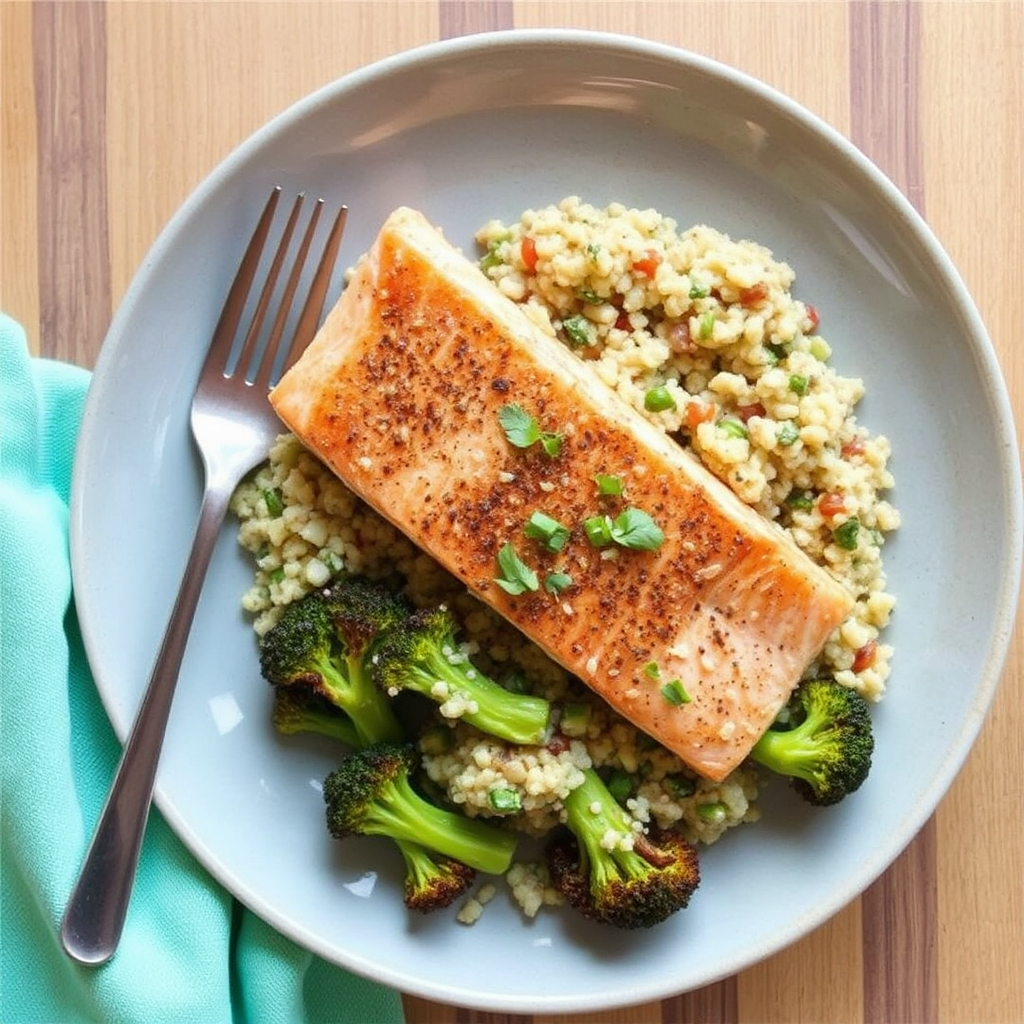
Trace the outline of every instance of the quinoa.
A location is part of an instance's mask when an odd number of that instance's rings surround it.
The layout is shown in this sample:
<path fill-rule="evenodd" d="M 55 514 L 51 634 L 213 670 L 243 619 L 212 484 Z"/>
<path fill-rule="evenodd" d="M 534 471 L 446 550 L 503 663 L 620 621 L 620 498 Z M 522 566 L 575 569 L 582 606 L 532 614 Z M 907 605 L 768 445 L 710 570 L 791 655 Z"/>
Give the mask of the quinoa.
<path fill-rule="evenodd" d="M 815 309 L 793 296 L 794 272 L 764 247 L 700 224 L 681 232 L 671 217 L 614 203 L 602 209 L 571 196 L 556 205 L 525 211 L 517 222 L 490 221 L 478 231 L 484 273 L 546 332 L 564 342 L 618 395 L 693 454 L 752 508 L 787 531 L 798 546 L 854 595 L 854 610 L 832 634 L 809 674 L 828 674 L 872 700 L 882 699 L 893 650 L 881 639 L 894 607 L 881 558 L 886 535 L 899 526 L 899 513 L 883 495 L 893 487 L 889 442 L 859 424 L 855 412 L 865 384 L 837 373 Z M 502 684 L 527 685 L 559 708 L 557 743 L 519 748 L 484 735 L 460 719 L 465 708 L 457 695 L 442 704 L 436 728 L 424 731 L 420 745 L 425 774 L 451 804 L 471 816 L 499 816 L 528 836 L 543 836 L 564 821 L 563 801 L 592 767 L 616 789 L 637 830 L 676 828 L 694 843 L 711 844 L 733 827 L 758 820 L 759 772 L 748 763 L 717 784 L 697 776 L 674 755 L 613 711 L 349 490 L 291 434 L 275 441 L 266 464 L 236 490 L 231 508 L 240 521 L 239 542 L 255 558 L 255 579 L 241 601 L 260 636 L 273 626 L 283 608 L 343 572 L 397 582 L 415 607 L 448 604 L 463 629 L 459 653 Z M 562 901 L 540 864 L 516 863 L 505 880 L 526 916 Z M 469 899 L 457 917 L 467 924 L 476 919 L 494 890 L 486 888 Z M 515 813 L 497 810 L 491 796 L 498 789 L 516 790 Z"/>

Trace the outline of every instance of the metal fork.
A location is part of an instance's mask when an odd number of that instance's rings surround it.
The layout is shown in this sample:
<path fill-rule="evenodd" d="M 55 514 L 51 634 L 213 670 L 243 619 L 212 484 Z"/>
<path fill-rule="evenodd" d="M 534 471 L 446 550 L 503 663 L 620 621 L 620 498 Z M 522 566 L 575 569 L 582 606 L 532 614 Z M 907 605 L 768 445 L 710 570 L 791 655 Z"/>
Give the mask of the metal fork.
<path fill-rule="evenodd" d="M 172 700 L 194 614 L 210 559 L 233 492 L 243 477 L 265 458 L 272 440 L 283 428 L 267 398 L 268 390 L 275 381 L 275 367 L 288 368 L 315 334 L 339 249 L 347 211 L 342 207 L 332 225 L 308 296 L 286 351 L 281 344 L 290 310 L 325 201 L 318 199 L 295 255 L 268 337 L 263 339 L 263 329 L 303 206 L 303 194 L 296 198 L 268 270 L 238 356 L 233 358 L 237 335 L 282 191 L 273 189 L 246 250 L 215 329 L 191 405 L 191 430 L 204 465 L 205 485 L 192 549 L 153 669 L 92 840 L 62 920 L 61 940 L 68 955 L 85 964 L 101 965 L 115 953 L 123 929 L 152 796 L 156 771 Z"/>

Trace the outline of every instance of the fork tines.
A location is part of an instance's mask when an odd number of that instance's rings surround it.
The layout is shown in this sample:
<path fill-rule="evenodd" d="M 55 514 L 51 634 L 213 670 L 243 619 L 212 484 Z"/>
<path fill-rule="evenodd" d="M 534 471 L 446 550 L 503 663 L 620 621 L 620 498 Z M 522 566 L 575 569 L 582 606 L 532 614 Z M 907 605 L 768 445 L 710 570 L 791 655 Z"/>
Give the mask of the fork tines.
<path fill-rule="evenodd" d="M 315 334 L 329 287 L 347 216 L 347 207 L 341 205 L 332 226 L 289 344 L 279 351 L 294 300 L 325 204 L 323 197 L 316 200 L 296 252 L 268 335 L 263 337 L 264 322 L 274 297 L 281 271 L 287 258 L 305 200 L 305 192 L 296 196 L 268 270 L 245 336 L 236 354 L 235 337 L 256 275 L 282 192 L 281 186 L 274 186 L 247 247 L 216 328 L 208 359 L 220 361 L 228 378 L 242 372 L 247 382 L 269 388 L 298 357 Z"/>

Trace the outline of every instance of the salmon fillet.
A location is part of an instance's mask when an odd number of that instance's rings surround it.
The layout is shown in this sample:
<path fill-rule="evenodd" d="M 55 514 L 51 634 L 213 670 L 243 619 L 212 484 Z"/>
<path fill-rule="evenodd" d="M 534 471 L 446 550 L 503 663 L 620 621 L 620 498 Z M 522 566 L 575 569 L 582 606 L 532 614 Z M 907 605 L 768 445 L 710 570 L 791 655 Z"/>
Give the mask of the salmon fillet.
<path fill-rule="evenodd" d="M 354 491 L 608 703 L 706 778 L 719 781 L 739 765 L 789 697 L 801 675 L 854 603 L 846 589 L 796 547 L 784 532 L 752 511 L 683 449 L 632 409 L 558 341 L 547 336 L 417 211 L 401 207 L 390 216 L 309 348 L 270 395 L 282 421 Z M 628 506 L 649 514 L 665 535 L 655 551 L 592 546 L 580 524 L 597 513 L 613 517 Z M 516 404 L 544 431 L 562 435 L 561 450 L 552 456 L 538 443 L 522 449 L 510 443 L 499 415 Z M 539 589 L 511 595 L 495 583 L 498 551 L 508 542 L 539 576 Z M 558 553 L 523 535 L 524 523 L 538 510 L 572 529 L 568 541 Z M 621 499 L 598 495 L 595 475 L 619 476 L 626 485 Z M 542 584 L 553 570 L 571 575 L 572 585 L 554 596 Z M 675 704 L 661 692 L 666 682 L 679 680 L 689 700 Z"/>

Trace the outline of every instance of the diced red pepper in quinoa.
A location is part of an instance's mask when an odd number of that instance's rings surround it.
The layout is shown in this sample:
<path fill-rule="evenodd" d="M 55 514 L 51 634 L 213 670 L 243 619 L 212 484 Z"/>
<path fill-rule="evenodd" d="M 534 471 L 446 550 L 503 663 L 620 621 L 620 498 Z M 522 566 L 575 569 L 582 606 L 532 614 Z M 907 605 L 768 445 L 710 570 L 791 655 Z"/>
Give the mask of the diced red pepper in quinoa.
<path fill-rule="evenodd" d="M 827 492 L 820 497 L 818 504 L 819 510 L 824 517 L 831 518 L 846 512 L 845 496 L 842 492 Z"/>
<path fill-rule="evenodd" d="M 631 326 L 628 313 L 622 312 L 618 315 L 614 327 L 620 330 L 627 331 L 631 329 Z"/>
<path fill-rule="evenodd" d="M 571 743 L 570 739 L 561 732 L 554 732 L 551 736 L 545 746 L 550 753 L 557 756 L 569 750 Z"/>
<path fill-rule="evenodd" d="M 848 459 L 854 456 L 863 455 L 866 448 L 863 438 L 855 438 L 842 446 L 841 450 L 841 454 L 844 459 Z"/>
<path fill-rule="evenodd" d="M 762 417 L 766 416 L 766 410 L 762 403 L 758 402 L 738 407 L 736 411 L 739 418 L 745 423 L 755 416 Z"/>
<path fill-rule="evenodd" d="M 856 651 L 852 665 L 852 670 L 856 673 L 861 672 L 871 667 L 876 660 L 878 644 L 876 639 L 871 639 Z"/>
<path fill-rule="evenodd" d="M 663 258 L 656 250 L 648 249 L 642 258 L 633 262 L 632 267 L 633 271 L 646 277 L 650 278 L 654 277 Z"/>
<path fill-rule="evenodd" d="M 714 405 L 697 401 L 692 401 L 687 404 L 685 414 L 685 421 L 688 428 L 694 430 L 702 423 L 712 421 L 715 416 L 715 409 Z"/>
<path fill-rule="evenodd" d="M 521 241 L 520 249 L 522 262 L 529 273 L 533 273 L 536 268 L 538 256 L 535 240 L 529 236 L 524 236 Z"/>
<path fill-rule="evenodd" d="M 739 294 L 739 299 L 741 304 L 746 307 L 752 307 L 757 305 L 764 301 L 768 295 L 768 286 L 763 282 L 759 282 L 747 288 L 741 288 Z"/>
<path fill-rule="evenodd" d="M 817 330 L 820 322 L 819 314 L 815 306 L 809 304 L 805 304 L 806 315 L 810 323 L 808 333 L 812 333 Z"/>

